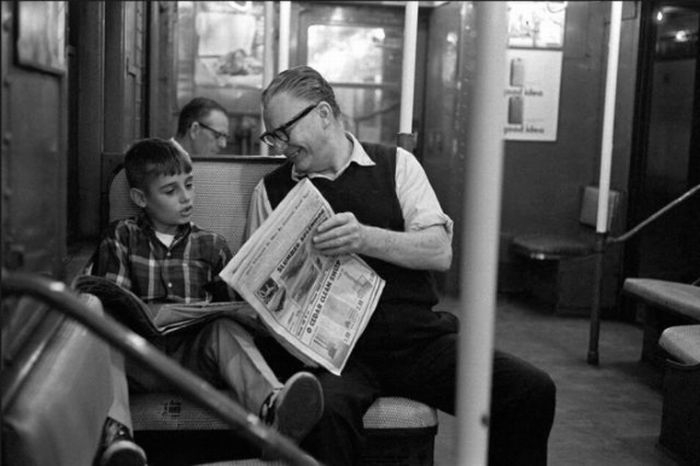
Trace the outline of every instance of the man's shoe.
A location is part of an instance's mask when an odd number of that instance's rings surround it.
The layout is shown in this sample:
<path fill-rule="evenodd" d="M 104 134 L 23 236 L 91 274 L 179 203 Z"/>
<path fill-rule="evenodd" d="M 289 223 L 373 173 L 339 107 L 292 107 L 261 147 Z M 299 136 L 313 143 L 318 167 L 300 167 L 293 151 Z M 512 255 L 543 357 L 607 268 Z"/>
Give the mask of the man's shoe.
<path fill-rule="evenodd" d="M 261 418 L 279 432 L 297 443 L 304 439 L 321 417 L 324 405 L 321 386 L 316 377 L 307 372 L 300 372 L 293 375 L 285 384 L 283 388 L 273 393 L 263 405 L 261 409 Z"/>
<path fill-rule="evenodd" d="M 98 466 L 147 466 L 147 459 L 144 450 L 135 443 L 127 427 L 120 423 L 108 417 L 104 427 L 102 445 L 103 450 L 98 461 Z"/>

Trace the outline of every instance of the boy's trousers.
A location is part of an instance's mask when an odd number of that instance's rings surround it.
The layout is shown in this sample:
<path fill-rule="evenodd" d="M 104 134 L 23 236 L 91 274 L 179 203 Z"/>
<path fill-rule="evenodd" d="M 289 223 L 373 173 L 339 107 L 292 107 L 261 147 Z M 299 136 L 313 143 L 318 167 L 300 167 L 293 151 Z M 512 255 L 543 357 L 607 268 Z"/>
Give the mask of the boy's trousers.
<path fill-rule="evenodd" d="M 251 413 L 259 415 L 261 406 L 273 390 L 282 388 L 283 384 L 277 378 L 253 342 L 253 337 L 245 328 L 235 321 L 227 318 L 219 318 L 208 323 L 151 340 L 152 344 L 179 363 L 217 388 L 231 390 L 235 400 Z M 125 425 L 132 431 L 132 424 L 129 412 L 129 397 L 123 356 L 112 350 L 112 370 L 114 397 L 109 416 Z M 133 392 L 154 392 L 171 390 L 166 383 L 131 361 L 127 361 L 128 387 Z"/>

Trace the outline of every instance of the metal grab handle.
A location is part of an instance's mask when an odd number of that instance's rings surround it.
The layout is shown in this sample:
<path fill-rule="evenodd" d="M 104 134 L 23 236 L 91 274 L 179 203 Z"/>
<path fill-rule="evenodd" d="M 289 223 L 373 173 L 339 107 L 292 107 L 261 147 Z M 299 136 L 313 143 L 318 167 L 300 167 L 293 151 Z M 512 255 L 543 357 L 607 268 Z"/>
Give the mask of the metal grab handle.
<path fill-rule="evenodd" d="M 205 381 L 189 372 L 157 349 L 142 337 L 117 322 L 107 315 L 101 316 L 94 313 L 83 302 L 70 292 L 69 288 L 63 283 L 32 274 L 9 272 L 3 269 L 1 279 L 3 296 L 18 295 L 29 295 L 39 299 L 83 325 L 109 344 L 154 372 L 171 384 L 188 399 L 212 413 L 225 422 L 236 432 L 260 448 L 265 448 L 279 455 L 281 459 L 293 465 L 307 466 L 318 466 L 318 462 L 285 437 L 266 425 L 256 416 L 247 412 L 235 402 L 218 391 Z"/>
<path fill-rule="evenodd" d="M 626 241 L 635 235 L 645 227 L 666 213 L 666 212 L 684 201 L 700 190 L 700 184 L 692 188 L 651 215 L 646 219 L 627 232 L 617 237 L 606 238 L 606 244 L 612 244 Z"/>

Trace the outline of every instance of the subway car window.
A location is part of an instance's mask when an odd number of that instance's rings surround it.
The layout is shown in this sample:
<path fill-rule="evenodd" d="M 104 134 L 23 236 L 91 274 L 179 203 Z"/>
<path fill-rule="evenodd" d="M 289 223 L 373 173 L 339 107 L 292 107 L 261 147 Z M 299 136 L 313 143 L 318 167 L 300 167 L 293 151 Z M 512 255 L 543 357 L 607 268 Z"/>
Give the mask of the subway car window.
<path fill-rule="evenodd" d="M 242 155 L 261 153 L 257 136 L 261 133 L 260 120 L 260 99 L 263 76 L 264 2 L 177 2 L 177 103 L 179 109 L 195 96 L 211 98 L 224 106 L 229 116 L 229 136 L 226 147 L 220 153 Z"/>
<path fill-rule="evenodd" d="M 399 28 L 387 27 L 347 26 L 316 24 L 308 27 L 307 60 L 308 65 L 320 71 L 335 89 L 339 104 L 344 114 L 346 127 L 358 137 L 369 142 L 384 143 L 394 143 L 398 130 L 400 95 L 400 83 L 402 32 Z"/>
<path fill-rule="evenodd" d="M 363 140 L 376 143 L 395 144 L 399 126 L 400 94 L 403 44 L 404 38 L 403 22 L 396 9 L 380 5 L 369 6 L 361 2 L 311 6 L 313 4 L 300 2 L 297 10 L 293 9 L 293 15 L 298 15 L 297 27 L 298 47 L 296 64 L 306 64 L 322 71 L 335 91 L 347 128 Z M 426 43 L 423 33 L 427 26 L 419 20 L 416 57 L 417 63 L 423 63 Z M 414 126 L 419 127 L 423 102 L 422 94 L 414 95 Z M 416 69 L 416 80 L 420 83 L 425 71 L 423 67 Z M 419 149 L 416 156 L 421 157 Z"/>

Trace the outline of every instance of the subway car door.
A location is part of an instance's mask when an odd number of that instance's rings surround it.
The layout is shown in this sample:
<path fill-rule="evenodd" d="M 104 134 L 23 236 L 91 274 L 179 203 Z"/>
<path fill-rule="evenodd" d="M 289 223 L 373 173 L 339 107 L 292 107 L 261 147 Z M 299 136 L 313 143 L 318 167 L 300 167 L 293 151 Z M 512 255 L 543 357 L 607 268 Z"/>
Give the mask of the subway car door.
<path fill-rule="evenodd" d="M 692 2 L 675 1 L 667 2 L 656 1 L 642 4 L 643 28 L 640 59 L 645 65 L 640 67 L 635 146 L 631 170 L 630 225 L 637 224 L 700 182 L 700 114 L 698 26 L 700 22 L 700 7 Z M 643 231 L 632 245 L 625 266 L 626 276 L 637 276 L 685 282 L 692 282 L 700 277 L 700 193 L 673 209 Z"/>

